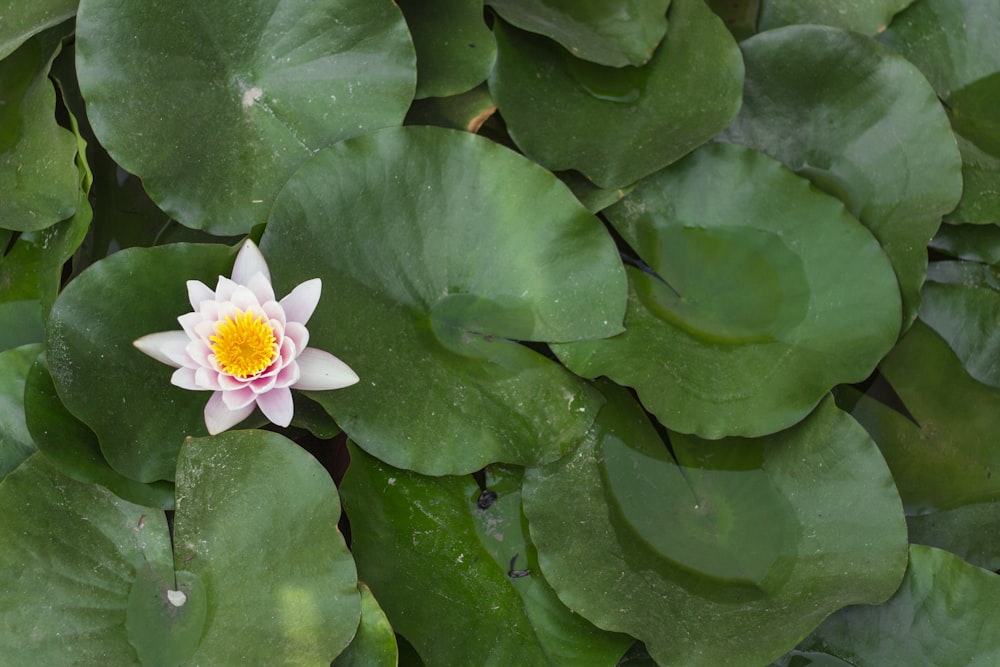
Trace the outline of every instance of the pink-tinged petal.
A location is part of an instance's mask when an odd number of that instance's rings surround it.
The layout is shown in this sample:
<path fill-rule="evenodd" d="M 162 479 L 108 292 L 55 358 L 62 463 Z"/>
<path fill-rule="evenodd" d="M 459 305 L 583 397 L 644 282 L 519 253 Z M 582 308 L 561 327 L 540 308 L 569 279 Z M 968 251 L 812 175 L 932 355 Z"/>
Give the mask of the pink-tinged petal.
<path fill-rule="evenodd" d="M 314 348 L 305 348 L 297 358 L 300 374 L 299 380 L 292 387 L 296 389 L 317 391 L 337 389 L 353 385 L 359 381 L 358 375 L 345 363 L 330 353 Z"/>
<path fill-rule="evenodd" d="M 221 387 L 219 381 L 219 372 L 207 367 L 201 367 L 195 373 L 195 382 L 202 388 L 215 391 L 221 391 Z"/>
<path fill-rule="evenodd" d="M 271 322 L 272 320 L 272 326 L 275 326 L 273 321 L 277 321 L 283 329 L 287 321 L 285 312 L 281 305 L 277 302 L 272 300 L 262 304 L 262 308 Z"/>
<path fill-rule="evenodd" d="M 241 379 L 225 373 L 220 370 L 218 378 L 221 387 L 223 391 L 236 391 L 246 386 L 247 382 Z"/>
<path fill-rule="evenodd" d="M 177 319 L 186 334 L 192 339 L 194 339 L 198 337 L 196 330 L 197 325 L 204 320 L 203 314 L 196 312 L 191 312 L 180 316 Z"/>
<path fill-rule="evenodd" d="M 198 312 L 202 318 L 208 320 L 216 320 L 218 317 L 219 307 L 219 303 L 215 301 L 205 301 L 201 303 Z"/>
<path fill-rule="evenodd" d="M 256 395 L 248 385 L 241 388 L 222 392 L 222 398 L 227 408 L 234 410 L 242 408 L 255 401 Z"/>
<path fill-rule="evenodd" d="M 260 304 L 275 300 L 275 295 L 271 284 L 268 278 L 260 273 L 256 273 L 245 286 L 254 294 Z"/>
<path fill-rule="evenodd" d="M 256 273 L 261 273 L 267 281 L 271 281 L 269 270 L 265 259 L 255 244 L 248 238 L 244 243 L 236 258 L 232 274 L 232 280 L 243 285 L 248 285 Z"/>
<path fill-rule="evenodd" d="M 293 361 L 292 363 L 281 369 L 277 376 L 275 386 L 278 388 L 291 387 L 299 380 L 301 373 L 297 362 Z"/>
<path fill-rule="evenodd" d="M 320 299 L 322 284 L 318 277 L 304 282 L 297 286 L 279 302 L 285 311 L 286 321 L 291 322 L 297 322 L 303 325 L 310 319 Z"/>
<path fill-rule="evenodd" d="M 186 348 L 186 350 L 194 362 L 203 367 L 212 367 L 208 357 L 212 354 L 210 346 L 201 339 L 190 340 Z"/>
<path fill-rule="evenodd" d="M 198 311 L 201 303 L 205 301 L 215 301 L 215 292 L 201 281 L 195 280 L 187 280 L 188 297 L 193 310 Z"/>
<path fill-rule="evenodd" d="M 195 336 L 200 339 L 208 343 L 210 337 L 214 335 L 217 327 L 217 322 L 205 320 L 197 323 L 194 327 Z"/>
<path fill-rule="evenodd" d="M 257 396 L 257 404 L 267 419 L 273 423 L 280 426 L 288 426 L 292 418 L 294 410 L 293 400 L 289 389 L 285 388 L 281 389 L 275 389 L 265 394 Z"/>
<path fill-rule="evenodd" d="M 285 336 L 294 342 L 297 355 L 307 348 L 309 339 L 309 333 L 305 326 L 297 322 L 291 321 L 286 325 L 284 332 Z"/>
<path fill-rule="evenodd" d="M 292 339 L 287 337 L 283 339 L 281 347 L 279 349 L 279 364 L 282 368 L 293 362 L 299 354 L 299 350 Z"/>
<path fill-rule="evenodd" d="M 260 309 L 260 304 L 255 294 L 248 288 L 240 284 L 235 290 L 230 300 L 233 305 L 241 311 L 253 309 Z"/>
<path fill-rule="evenodd" d="M 276 382 L 277 372 L 269 375 L 263 375 L 256 378 L 249 383 L 249 386 L 255 394 L 264 394 L 274 388 Z"/>
<path fill-rule="evenodd" d="M 186 390 L 193 390 L 198 391 L 206 389 L 199 385 L 196 379 L 196 370 L 189 368 L 179 368 L 172 373 L 171 384 Z"/>
<path fill-rule="evenodd" d="M 221 303 L 229 300 L 239 283 L 220 275 L 219 277 L 215 291 L 215 300 Z"/>
<path fill-rule="evenodd" d="M 216 435 L 231 428 L 250 416 L 254 409 L 255 402 L 236 410 L 230 410 L 223 401 L 221 392 L 215 392 L 207 403 L 204 412 L 206 426 L 210 435 Z"/>
<path fill-rule="evenodd" d="M 149 334 L 133 341 L 133 345 L 142 352 L 155 359 L 174 368 L 187 367 L 193 368 L 197 366 L 187 353 L 185 349 L 190 339 L 184 331 L 167 331 Z"/>

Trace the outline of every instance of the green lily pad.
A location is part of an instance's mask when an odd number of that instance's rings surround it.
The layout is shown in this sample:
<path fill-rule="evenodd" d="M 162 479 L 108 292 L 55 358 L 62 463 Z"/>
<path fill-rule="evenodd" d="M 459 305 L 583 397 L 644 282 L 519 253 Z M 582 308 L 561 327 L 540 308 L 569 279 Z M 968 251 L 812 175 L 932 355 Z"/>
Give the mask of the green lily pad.
<path fill-rule="evenodd" d="M 840 0 L 834 3 L 823 0 L 761 0 L 758 27 L 761 32 L 789 25 L 804 24 L 826 25 L 867 35 L 874 35 L 885 30 L 894 16 L 914 2 L 914 0 Z"/>
<path fill-rule="evenodd" d="M 203 411 L 210 393 L 186 391 L 170 384 L 171 368 L 137 351 L 131 342 L 152 332 L 180 329 L 176 318 L 190 310 L 185 280 L 198 280 L 214 286 L 219 275 L 230 275 L 235 252 L 226 246 L 175 244 L 164 247 L 125 249 L 93 265 L 70 282 L 58 298 L 50 315 L 46 341 L 49 368 L 59 397 L 68 410 L 97 435 L 103 453 L 111 467 L 126 477 L 141 482 L 173 479 L 177 454 L 186 436 L 206 434 Z"/>
<path fill-rule="evenodd" d="M 955 667 L 977 664 L 993 664 L 1000 661 L 1000 613 L 995 602 L 1000 592 L 1000 579 L 995 574 L 970 565 L 948 552 L 914 544 L 910 549 L 909 563 L 903 583 L 892 599 L 882 605 L 849 607 L 832 616 L 801 644 L 799 648 L 840 657 L 854 667 L 883 667 L 887 665 L 904 665 L 916 667 Z"/>
<path fill-rule="evenodd" d="M 847 207 L 879 239 L 895 270 L 902 296 L 904 329 L 916 316 L 927 261 L 925 247 L 938 228 L 942 215 L 955 208 L 962 192 L 961 161 L 947 117 L 935 93 L 914 65 L 868 38 L 858 34 L 822 26 L 792 26 L 762 33 L 741 43 L 747 69 L 744 102 L 738 118 L 723 136 L 727 139 L 768 153 L 824 190 L 842 199 Z"/>
<path fill-rule="evenodd" d="M 980 382 L 1000 389 L 1000 280 L 994 267 L 974 262 L 937 262 L 930 265 L 927 280 L 922 291 L 921 319 L 943 337 L 961 361 L 967 373 Z"/>
<path fill-rule="evenodd" d="M 485 81 L 495 61 L 496 47 L 493 37 L 483 19 L 483 0 L 446 0 L 430 3 L 423 0 L 399 0 L 397 4 L 402 11 L 413 39 L 416 52 L 417 70 L 416 98 L 453 96 L 472 89 Z"/>
<path fill-rule="evenodd" d="M 498 20 L 493 26 L 498 45 L 498 61 L 488 84 L 513 140 L 531 159 L 553 171 L 575 169 L 599 186 L 610 189 L 625 186 L 673 162 L 716 135 L 730 123 L 739 110 L 743 80 L 743 66 L 738 47 L 719 19 L 699 0 L 673 0 L 669 14 L 669 28 L 663 44 L 645 67 L 610 68 L 576 58 L 548 39 L 520 31 Z"/>
<path fill-rule="evenodd" d="M 397 667 L 399 655 L 395 634 L 384 612 L 366 584 L 359 582 L 358 587 L 361 597 L 361 619 L 357 632 L 349 645 L 333 662 L 331 667 Z"/>
<path fill-rule="evenodd" d="M 163 509 L 174 509 L 174 485 L 163 480 L 145 484 L 126 477 L 112 468 L 104 457 L 97 436 L 82 422 L 66 409 L 59 398 L 49 372 L 46 356 L 43 352 L 32 365 L 23 388 L 25 417 L 27 428 L 37 446 L 62 473 L 79 482 L 98 484 L 107 488 L 119 497 L 136 504 Z"/>
<path fill-rule="evenodd" d="M 277 201 L 261 243 L 279 293 L 308 278 L 321 277 L 325 294 L 310 322 L 311 345 L 332 352 L 349 364 L 361 378 L 358 384 L 339 391 L 309 393 L 364 450 L 393 465 L 430 474 L 467 474 L 495 461 L 531 464 L 556 459 L 570 449 L 591 424 L 601 398 L 561 366 L 516 341 L 553 341 L 608 336 L 620 332 L 624 306 L 624 276 L 615 245 L 605 230 L 554 176 L 509 150 L 475 135 L 428 126 L 382 130 L 321 151 L 293 176 Z M 338 174 L 331 188 L 330 173 Z"/>
<path fill-rule="evenodd" d="M 37 343 L 0 352 L 0 480 L 15 469 L 36 450 L 36 446 L 29 432 L 25 419 L 25 382 L 32 363 L 42 350 L 42 346 Z"/>
<path fill-rule="evenodd" d="M 576 57 L 610 67 L 641 66 L 650 60 L 667 31 L 666 13 L 671 0 L 627 0 L 612 2 L 605 0 L 485 0 L 506 21 L 520 29 L 544 35 L 556 41 Z"/>
<path fill-rule="evenodd" d="M 278 434 L 264 431 L 240 431 L 187 440 L 178 459 L 174 565 L 179 570 L 186 570 L 203 580 L 208 598 L 208 623 L 192 663 L 207 665 L 286 665 L 327 664 L 347 646 L 357 629 L 361 611 L 355 564 L 337 527 L 341 509 L 336 488 L 325 469 L 305 451 Z"/>
<path fill-rule="evenodd" d="M 684 466 L 732 455 L 738 462 L 748 450 L 761 456 L 759 467 L 786 501 L 783 520 L 796 529 L 782 545 L 770 583 L 762 587 L 693 574 L 656 551 L 621 519 L 610 486 L 601 478 L 610 439 L 619 439 L 640 451 L 665 447 L 639 405 L 623 390 L 606 383 L 600 385 L 608 399 L 590 436 L 576 452 L 550 465 L 526 471 L 523 492 L 524 510 L 541 569 L 565 605 L 604 629 L 627 633 L 643 641 L 659 665 L 723 665 L 739 655 L 740 664 L 764 664 L 782 655 L 831 613 L 847 604 L 880 602 L 889 597 L 899 584 L 906 563 L 906 531 L 898 495 L 878 450 L 861 428 L 827 398 L 803 423 L 759 441 L 736 439 L 711 442 L 671 436 L 672 443 L 682 443 Z M 670 522 L 663 528 L 680 543 L 690 539 Z M 715 492 L 699 498 L 710 510 Z M 769 519 L 757 527 L 767 536 Z"/>
<path fill-rule="evenodd" d="M 954 258 L 969 260 L 991 264 L 1000 264 L 1000 227 L 993 225 L 961 224 L 944 224 L 930 244 L 930 248 Z"/>
<path fill-rule="evenodd" d="M 727 582 L 763 587 L 765 580 L 775 569 L 798 528 L 789 505 L 763 469 L 762 449 L 758 447 L 730 448 L 709 447 L 710 453 L 697 454 L 689 447 L 693 442 L 679 437 L 672 442 L 676 455 L 680 447 L 688 447 L 683 466 L 671 457 L 666 448 L 652 439 L 628 443 L 614 435 L 603 440 L 602 472 L 608 495 L 616 504 L 625 522 L 654 553 L 692 574 Z M 694 447 L 704 448 L 703 443 L 694 442 Z"/>
<path fill-rule="evenodd" d="M 487 655 L 491 663 L 509 665 L 609 665 L 628 648 L 633 639 L 600 631 L 562 605 L 543 577 L 521 513 L 520 470 L 492 466 L 486 473 L 486 485 L 495 495 L 490 503 L 480 503 L 481 490 L 472 476 L 432 478 L 390 467 L 352 447 L 352 462 L 341 487 L 353 534 L 352 546 L 361 574 L 379 598 L 394 628 L 409 640 L 428 664 L 455 665 L 479 664 Z M 588 557 L 589 551 L 577 551 L 577 557 Z"/>
<path fill-rule="evenodd" d="M 605 376 L 636 389 L 642 403 L 672 430 L 713 438 L 729 435 L 761 436 L 788 427 L 803 418 L 836 383 L 864 380 L 896 340 L 899 327 L 899 295 L 889 261 L 871 234 L 844 210 L 840 202 L 818 191 L 766 155 L 734 145 L 712 144 L 646 180 L 605 214 L 656 275 L 629 267 L 631 287 L 625 333 L 609 339 L 556 345 L 552 349 L 571 370 L 586 377 Z"/>
<path fill-rule="evenodd" d="M 428 98 L 413 101 L 406 119 L 406 125 L 430 125 L 467 131 L 477 133 L 486 121 L 497 111 L 487 86 L 484 84 L 464 93 L 448 97 Z"/>
<path fill-rule="evenodd" d="M 723 20 L 726 26 L 737 41 L 741 41 L 751 36 L 757 32 L 757 20 L 761 0 L 706 0 L 706 4 Z"/>
<path fill-rule="evenodd" d="M 1000 470 L 1000 452 L 996 448 L 995 434 L 1000 431 L 1000 415 L 996 408 L 1000 401 L 1000 389 L 984 385 L 969 376 L 958 357 L 932 328 L 918 320 L 880 365 L 879 371 L 901 400 L 913 420 L 869 396 L 861 397 L 851 411 L 878 444 L 892 472 L 908 514 L 921 514 L 950 509 L 967 504 L 1000 499 L 1000 475 L 994 476 L 993 470 Z"/>
<path fill-rule="evenodd" d="M 130 644 L 134 647 L 143 667 L 181 667 L 194 654 L 205 627 L 208 608 L 205 588 L 199 577 L 188 572 L 157 571 L 147 564 L 138 570 L 129 595 L 125 626 Z"/>
<path fill-rule="evenodd" d="M 964 189 L 959 207 L 947 217 L 954 222 L 980 223 L 1000 223 L 1000 198 L 995 184 L 1000 165 L 1000 131 L 995 122 L 995 105 L 1000 92 L 1000 52 L 996 48 L 995 28 L 1000 20 L 1000 5 L 990 0 L 920 0 L 900 15 L 879 39 L 917 65 L 949 108 L 963 160 Z"/>
<path fill-rule="evenodd" d="M 907 517 L 908 532 L 911 543 L 941 548 L 957 555 L 969 563 L 991 571 L 1000 570 L 1000 500 L 980 503 L 973 503 L 938 512 Z"/>
<path fill-rule="evenodd" d="M 172 537 L 162 511 L 130 504 L 99 486 L 77 482 L 61 474 L 41 453 L 32 456 L 0 484 L 0 621 L 0 651 L 13 665 L 62 664 L 68 654 L 83 664 L 135 665 L 226 664 L 296 665 L 329 663 L 348 643 L 359 622 L 359 598 L 354 563 L 336 527 L 340 509 L 335 486 L 324 469 L 297 445 L 274 433 L 249 431 L 187 441 L 179 459 L 177 509 Z"/>
<path fill-rule="evenodd" d="M 77 144 L 73 134 L 58 125 L 55 118 L 56 96 L 48 72 L 65 36 L 72 32 L 69 26 L 58 26 L 29 39 L 12 54 L 0 62 L 0 164 L 0 191 L 6 194 L 0 199 L 0 227 L 21 231 L 43 229 L 73 215 L 79 199 L 79 175 L 74 161 L 77 151 Z"/>
<path fill-rule="evenodd" d="M 129 594 L 139 569 L 149 564 L 156 569 L 171 569 L 169 534 L 164 513 L 125 502 L 99 486 L 79 483 L 62 475 L 40 452 L 29 459 L 0 483 L 0 586 L 5 592 L 0 598 L 0 649 L 6 662 L 19 665 L 58 665 L 71 655 L 81 664 L 136 666 L 140 664 L 125 632 Z"/>
<path fill-rule="evenodd" d="M 317 149 L 367 131 L 400 123 L 413 96 L 415 73 L 413 48 L 401 12 L 393 3 L 362 0 L 259 0 L 252 2 L 222 0 L 208 4 L 190 0 L 162 5 L 115 0 L 95 0 L 85 3 L 77 18 L 77 64 L 79 79 L 95 134 L 120 165 L 141 177 L 152 199 L 171 216 L 189 226 L 222 235 L 243 233 L 264 220 L 278 190 L 294 169 Z"/>
<path fill-rule="evenodd" d="M 6 58 L 31 37 L 46 29 L 60 24 L 75 15 L 79 0 L 33 0 L 29 3 L 18 0 L 6 0 L 0 4 L 0 56 L 0 60 Z"/>

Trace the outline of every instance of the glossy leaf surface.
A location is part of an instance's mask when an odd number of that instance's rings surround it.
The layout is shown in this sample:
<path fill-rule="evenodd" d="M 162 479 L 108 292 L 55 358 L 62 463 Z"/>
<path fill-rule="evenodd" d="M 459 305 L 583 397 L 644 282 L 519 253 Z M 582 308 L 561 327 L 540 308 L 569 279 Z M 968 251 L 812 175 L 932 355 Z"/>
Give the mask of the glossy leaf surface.
<path fill-rule="evenodd" d="M 362 381 L 344 390 L 311 394 L 362 448 L 392 464 L 430 474 L 455 474 L 475 471 L 492 461 L 532 464 L 557 458 L 576 442 L 591 423 L 601 400 L 581 380 L 516 340 L 546 341 L 608 336 L 620 332 L 624 305 L 624 275 L 611 237 L 555 177 L 508 150 L 475 135 L 426 126 L 385 130 L 321 151 L 291 179 L 277 202 L 261 244 L 279 292 L 309 278 L 322 277 L 325 295 L 310 321 L 311 345 L 336 353 L 357 372 Z"/>
<path fill-rule="evenodd" d="M 503 665 L 609 665 L 625 651 L 632 639 L 602 632 L 565 608 L 543 578 L 521 514 L 520 471 L 492 467 L 486 477 L 487 486 L 498 497 L 486 507 L 479 507 L 480 488 L 471 476 L 432 478 L 392 468 L 352 448 L 352 462 L 342 487 L 354 537 L 352 547 L 361 568 L 360 572 L 381 601 L 395 629 L 411 642 L 428 665 L 490 664 Z"/>
<path fill-rule="evenodd" d="M 447 0 L 430 3 L 422 0 L 399 0 L 398 4 L 404 15 L 415 45 L 417 68 L 416 98 L 420 99 L 428 97 L 445 97 L 465 92 L 484 82 L 492 69 L 496 53 L 495 42 L 484 20 L 482 0 Z"/>
<path fill-rule="evenodd" d="M 915 545 L 910 548 L 909 565 L 903 583 L 892 599 L 882 605 L 849 607 L 835 614 L 802 643 L 803 648 L 840 657 L 855 667 L 879 667 L 895 664 L 917 667 L 955 667 L 980 663 L 989 664 L 1000 660 L 1000 615 L 994 602 L 1000 591 L 1000 579 L 994 574 L 970 565 L 953 555 L 941 550 Z"/>
<path fill-rule="evenodd" d="M 140 176 L 154 202 L 181 223 L 218 234 L 239 234 L 264 221 L 278 189 L 301 162 L 322 146 L 381 127 L 400 124 L 413 95 L 415 76 L 413 48 L 400 10 L 392 3 L 363 0 L 272 0 L 200 2 L 189 0 L 162 5 L 114 0 L 88 0 L 77 17 L 77 68 L 92 127 L 104 146 L 123 168 Z"/>
<path fill-rule="evenodd" d="M 0 5 L 0 15 L 3 19 L 0 23 L 0 59 L 5 58 L 31 37 L 47 28 L 54 27 L 75 15 L 79 0 L 34 0 L 30 2 L 23 2 L 19 0 L 4 0 Z"/>
<path fill-rule="evenodd" d="M 514 142 L 531 158 L 552 171 L 576 169 L 597 185 L 607 188 L 626 186 L 673 162 L 724 129 L 738 112 L 744 71 L 738 47 L 719 19 L 699 0 L 674 0 L 670 6 L 668 34 L 650 62 L 642 67 L 610 68 L 576 58 L 548 39 L 526 33 L 498 21 L 493 25 L 498 44 L 498 63 L 490 79 L 490 89 Z"/>
<path fill-rule="evenodd" d="M 358 586 L 361 598 L 361 619 L 357 632 L 349 645 L 333 662 L 331 667 L 396 667 L 399 659 L 396 636 L 384 612 L 366 584 L 359 582 Z"/>
<path fill-rule="evenodd" d="M 916 315 L 927 260 L 924 248 L 940 224 L 941 216 L 955 207 L 961 195 L 961 161 L 947 117 L 933 90 L 914 65 L 864 36 L 832 28 L 816 26 L 792 26 L 762 33 L 741 43 L 747 67 L 747 83 L 740 115 L 724 135 L 729 140 L 767 152 L 822 189 L 842 199 L 850 212 L 869 228 L 879 240 L 893 264 L 902 295 L 904 329 Z"/>
<path fill-rule="evenodd" d="M 878 444 L 890 468 L 909 514 L 919 514 L 948 509 L 971 503 L 1000 498 L 1000 475 L 994 475 L 993 470 L 1000 470 L 1000 452 L 996 448 L 994 435 L 1000 428 L 1000 390 L 980 383 L 970 377 L 946 342 L 926 324 L 919 320 L 879 366 L 881 374 L 901 400 L 912 420 L 881 402 L 867 396 L 860 399 L 851 412 Z"/>
<path fill-rule="evenodd" d="M 914 0 L 841 0 L 835 3 L 826 2 L 822 0 L 762 0 L 758 22 L 758 31 L 763 31 L 794 24 L 811 24 L 831 26 L 868 35 L 874 35 L 886 29 L 893 16 L 914 2 Z"/>
<path fill-rule="evenodd" d="M 619 0 L 611 3 L 606 0 L 486 0 L 488 4 L 508 22 L 524 30 L 544 35 L 556 41 L 575 57 L 612 67 L 640 66 L 649 61 L 667 30 L 666 13 L 671 0 Z"/>
<path fill-rule="evenodd" d="M 67 27 L 56 27 L 31 38 L 6 59 L 0 60 L 0 90 L 4 100 L 0 108 L 0 190 L 4 195 L 0 200 L 0 227 L 21 231 L 43 229 L 73 215 L 79 195 L 79 176 L 74 160 L 78 147 L 73 134 L 58 125 L 55 118 L 56 91 L 47 77 L 52 61 L 60 47 L 60 40 L 71 31 Z"/>
<path fill-rule="evenodd" d="M 360 620 L 360 605 L 355 564 L 336 525 L 341 514 L 337 490 L 325 469 L 305 451 L 280 435 L 264 431 L 233 431 L 214 437 L 187 440 L 178 460 L 174 565 L 179 570 L 187 570 L 205 582 L 209 620 L 193 663 L 208 665 L 244 664 L 279 665 L 328 664 L 351 641 Z"/>
<path fill-rule="evenodd" d="M 24 392 L 26 379 L 31 365 L 42 349 L 41 345 L 33 344 L 0 352 L 0 480 L 17 467 L 36 450 L 36 446 L 29 432 L 25 419 Z"/>
<path fill-rule="evenodd" d="M 629 267 L 631 290 L 625 333 L 609 339 L 553 346 L 554 351 L 572 370 L 587 377 L 606 376 L 636 389 L 643 404 L 671 429 L 713 438 L 729 435 L 763 435 L 790 426 L 807 414 L 836 383 L 863 380 L 896 340 L 899 324 L 899 297 L 890 265 L 877 242 L 834 198 L 826 196 L 767 156 L 741 147 L 715 143 L 647 179 L 605 214 L 655 275 Z"/>
<path fill-rule="evenodd" d="M 632 448 L 651 451 L 664 446 L 640 408 L 623 390 L 601 384 L 609 399 L 589 439 L 574 453 L 555 463 L 526 472 L 523 503 L 542 571 L 567 606 L 605 629 L 628 633 L 644 641 L 658 664 L 693 666 L 726 664 L 737 654 L 743 664 L 763 664 L 785 653 L 831 612 L 849 603 L 883 601 L 896 589 L 905 568 L 906 533 L 898 496 L 876 447 L 859 426 L 827 400 L 804 422 L 779 434 L 754 441 L 733 439 L 713 443 L 680 437 L 688 466 L 728 455 L 739 457 L 749 451 L 761 456 L 759 465 L 785 501 L 792 532 L 763 588 L 694 574 L 647 547 L 636 533 L 620 525 L 619 513 L 601 471 L 607 465 L 608 443 L 619 439 Z M 664 511 L 664 529 L 680 543 L 690 538 L 675 531 L 676 521 Z M 713 504 L 714 495 L 708 492 L 697 500 L 721 518 L 727 507 Z"/>

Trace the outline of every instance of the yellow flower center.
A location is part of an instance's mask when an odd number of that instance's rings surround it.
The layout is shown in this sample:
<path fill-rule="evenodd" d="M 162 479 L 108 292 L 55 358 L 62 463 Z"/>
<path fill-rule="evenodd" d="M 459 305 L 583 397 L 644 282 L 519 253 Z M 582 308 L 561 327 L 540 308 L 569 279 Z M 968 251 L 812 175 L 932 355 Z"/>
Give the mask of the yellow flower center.
<path fill-rule="evenodd" d="M 258 317 L 247 311 L 237 314 L 234 319 L 227 316 L 225 320 L 218 323 L 214 335 L 210 337 L 212 351 L 223 370 L 228 374 L 236 377 L 245 378 L 256 374 L 267 368 L 275 358 L 278 352 L 272 327 L 264 318 Z"/>

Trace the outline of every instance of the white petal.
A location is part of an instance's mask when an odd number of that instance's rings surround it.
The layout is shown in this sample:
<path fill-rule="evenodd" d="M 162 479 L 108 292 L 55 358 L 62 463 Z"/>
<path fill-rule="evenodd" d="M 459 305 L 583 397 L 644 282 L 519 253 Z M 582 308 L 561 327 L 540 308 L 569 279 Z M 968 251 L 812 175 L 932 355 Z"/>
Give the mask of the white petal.
<path fill-rule="evenodd" d="M 196 326 L 205 319 L 201 313 L 197 312 L 190 312 L 178 317 L 177 320 L 181 325 L 185 333 L 192 339 L 197 339 Z"/>
<path fill-rule="evenodd" d="M 294 410 L 294 405 L 290 390 L 286 388 L 271 390 L 273 391 L 257 396 L 257 404 L 267 419 L 273 423 L 280 426 L 288 426 L 292 418 Z"/>
<path fill-rule="evenodd" d="M 218 280 L 215 292 L 215 298 L 217 302 L 221 302 L 228 301 L 231 297 L 238 284 L 232 280 L 221 275 Z"/>
<path fill-rule="evenodd" d="M 276 387 L 280 388 L 293 386 L 300 379 L 300 370 L 298 365 L 294 360 L 292 363 L 286 366 L 279 371 L 276 376 Z"/>
<path fill-rule="evenodd" d="M 206 426 L 210 435 L 215 435 L 229 429 L 242 421 L 252 413 L 255 407 L 254 403 L 237 410 L 230 410 L 224 403 L 222 399 L 222 392 L 215 392 L 207 403 L 204 412 Z"/>
<path fill-rule="evenodd" d="M 189 300 L 193 310 L 198 311 L 202 301 L 212 301 L 216 298 L 213 290 L 203 283 L 197 280 L 188 280 L 187 285 Z"/>
<path fill-rule="evenodd" d="M 300 374 L 299 380 L 294 384 L 292 388 L 303 390 L 327 390 L 343 388 L 359 382 L 359 376 L 345 363 L 330 353 L 314 348 L 306 348 L 297 358 Z"/>
<path fill-rule="evenodd" d="M 304 350 L 308 347 L 309 335 L 308 331 L 305 326 L 296 322 L 288 322 L 284 330 L 284 336 L 295 344 L 296 354 Z"/>
<path fill-rule="evenodd" d="M 222 399 L 227 408 L 231 410 L 237 410 L 245 407 L 245 406 L 254 402 L 256 395 L 249 386 L 245 386 L 238 389 L 226 391 L 222 391 Z"/>
<path fill-rule="evenodd" d="M 260 304 L 255 294 L 247 287 L 241 285 L 236 288 L 230 300 L 234 307 L 241 311 L 253 309 L 262 311 Z"/>
<path fill-rule="evenodd" d="M 205 389 L 196 380 L 196 370 L 189 368 L 179 368 L 172 373 L 171 384 L 183 389 L 192 390 L 201 390 Z"/>
<path fill-rule="evenodd" d="M 269 280 L 262 273 L 256 273 L 245 286 L 253 292 L 261 305 L 270 301 L 274 301 L 275 297 L 273 289 Z"/>
<path fill-rule="evenodd" d="M 314 312 L 320 298 L 322 285 L 321 279 L 315 278 L 304 282 L 297 286 L 279 302 L 285 311 L 286 321 L 291 322 L 306 323 Z"/>
<path fill-rule="evenodd" d="M 217 391 L 221 391 L 221 387 L 218 380 L 219 374 L 217 371 L 208 367 L 201 367 L 195 373 L 195 381 L 202 389 Z"/>
<path fill-rule="evenodd" d="M 256 273 L 262 273 L 268 282 L 271 283 L 271 276 L 265 259 L 257 247 L 251 240 L 247 239 L 244 243 L 236 258 L 232 274 L 232 280 L 243 285 L 248 285 Z"/>
<path fill-rule="evenodd" d="M 163 363 L 176 368 L 184 366 L 193 368 L 197 366 L 187 353 L 185 349 L 187 344 L 190 340 L 187 334 L 183 331 L 168 331 L 149 334 L 133 341 L 133 345 L 138 349 L 149 356 Z"/>

